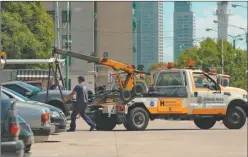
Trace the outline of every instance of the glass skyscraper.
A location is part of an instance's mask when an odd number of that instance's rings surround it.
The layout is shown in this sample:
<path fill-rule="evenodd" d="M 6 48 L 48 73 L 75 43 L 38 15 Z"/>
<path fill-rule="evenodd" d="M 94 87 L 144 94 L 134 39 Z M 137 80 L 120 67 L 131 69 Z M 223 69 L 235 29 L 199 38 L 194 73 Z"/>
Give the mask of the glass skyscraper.
<path fill-rule="evenodd" d="M 193 12 L 192 11 L 192 6 L 191 2 L 183 1 L 181 2 L 174 2 L 174 33 L 173 37 L 174 43 L 174 62 L 177 61 L 178 58 L 185 48 L 192 48 L 195 36 L 195 16 Z"/>
<path fill-rule="evenodd" d="M 163 60 L 163 3 L 161 2 L 133 2 L 133 49 L 134 61 L 133 61 L 136 66 L 140 65 L 144 65 L 144 71 L 148 71 L 152 64 L 155 63 L 162 62 Z"/>

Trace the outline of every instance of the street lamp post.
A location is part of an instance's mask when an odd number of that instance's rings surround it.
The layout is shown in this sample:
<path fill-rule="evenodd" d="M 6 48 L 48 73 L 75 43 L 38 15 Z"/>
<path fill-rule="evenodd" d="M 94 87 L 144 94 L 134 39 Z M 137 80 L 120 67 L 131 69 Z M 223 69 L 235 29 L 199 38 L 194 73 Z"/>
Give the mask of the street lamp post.
<path fill-rule="evenodd" d="M 236 41 L 239 40 L 243 40 L 243 38 L 237 38 L 239 37 L 243 35 L 243 34 L 238 35 L 234 36 L 229 34 L 227 35 L 232 38 L 233 49 L 236 49 Z M 208 28 L 207 27 L 206 31 L 212 31 L 219 32 L 217 30 Z"/>
<path fill-rule="evenodd" d="M 221 38 L 221 46 L 222 44 L 221 49 L 221 73 L 224 74 L 224 54 L 223 50 L 224 52 L 223 45 L 223 38 Z M 206 29 L 206 31 L 215 31 L 218 32 L 216 30 L 210 29 Z"/>

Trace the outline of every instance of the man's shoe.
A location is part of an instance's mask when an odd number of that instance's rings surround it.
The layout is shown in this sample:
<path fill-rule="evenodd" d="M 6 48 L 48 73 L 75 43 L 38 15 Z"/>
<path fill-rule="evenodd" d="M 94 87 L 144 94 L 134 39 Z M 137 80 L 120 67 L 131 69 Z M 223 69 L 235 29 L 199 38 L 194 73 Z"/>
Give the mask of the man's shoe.
<path fill-rule="evenodd" d="M 66 131 L 68 132 L 74 132 L 75 130 L 76 129 L 71 129 L 71 128 Z"/>
<path fill-rule="evenodd" d="M 91 126 L 89 131 L 93 131 L 95 128 L 95 126 Z"/>

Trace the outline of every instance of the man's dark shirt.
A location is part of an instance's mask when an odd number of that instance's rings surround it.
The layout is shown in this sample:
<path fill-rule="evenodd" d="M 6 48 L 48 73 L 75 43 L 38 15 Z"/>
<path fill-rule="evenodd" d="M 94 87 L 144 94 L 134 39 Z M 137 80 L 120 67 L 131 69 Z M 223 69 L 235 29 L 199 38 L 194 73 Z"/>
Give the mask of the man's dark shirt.
<path fill-rule="evenodd" d="M 76 97 L 77 105 L 82 105 L 87 106 L 88 100 L 88 91 L 86 86 L 82 84 L 77 84 L 79 85 L 76 85 L 73 91 L 77 92 L 76 93 Z"/>

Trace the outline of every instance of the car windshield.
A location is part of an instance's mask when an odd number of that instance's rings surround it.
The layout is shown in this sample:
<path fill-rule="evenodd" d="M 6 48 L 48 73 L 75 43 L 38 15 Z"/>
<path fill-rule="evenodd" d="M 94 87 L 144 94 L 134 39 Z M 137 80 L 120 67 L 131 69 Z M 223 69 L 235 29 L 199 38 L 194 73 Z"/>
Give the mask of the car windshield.
<path fill-rule="evenodd" d="M 5 93 L 1 92 L 1 99 L 10 100 L 9 95 L 8 97 Z"/>
<path fill-rule="evenodd" d="M 31 100 L 18 93 L 10 89 L 6 88 L 3 88 L 6 90 L 11 93 L 24 100 L 25 101 L 29 101 Z"/>
<path fill-rule="evenodd" d="M 37 87 L 24 82 L 19 82 L 20 85 L 32 91 L 32 93 L 37 93 L 41 91 L 42 91 L 42 89 Z"/>

